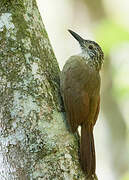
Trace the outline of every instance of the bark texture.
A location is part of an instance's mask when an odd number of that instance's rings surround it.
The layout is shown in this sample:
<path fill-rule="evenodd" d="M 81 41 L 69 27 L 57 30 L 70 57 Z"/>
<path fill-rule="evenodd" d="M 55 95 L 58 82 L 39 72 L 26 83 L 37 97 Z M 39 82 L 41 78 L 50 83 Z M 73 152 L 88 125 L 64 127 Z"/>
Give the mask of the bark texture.
<path fill-rule="evenodd" d="M 78 147 L 77 140 L 67 130 L 64 121 L 64 115 L 60 110 L 59 77 L 59 68 L 42 21 L 35 0 L 2 0 L 0 3 L 0 180 L 27 180 L 31 179 L 35 180 L 42 179 L 46 180 L 55 179 L 85 179 L 79 165 L 78 154 Z"/>

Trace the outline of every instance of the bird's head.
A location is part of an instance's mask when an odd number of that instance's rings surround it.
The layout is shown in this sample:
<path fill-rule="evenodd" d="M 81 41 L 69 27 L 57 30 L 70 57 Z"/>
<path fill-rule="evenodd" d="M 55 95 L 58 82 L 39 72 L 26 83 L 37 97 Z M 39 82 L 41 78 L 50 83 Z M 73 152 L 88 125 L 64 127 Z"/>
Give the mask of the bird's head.
<path fill-rule="evenodd" d="M 85 56 L 83 57 L 87 59 L 86 60 L 90 62 L 92 66 L 93 65 L 94 67 L 94 64 L 99 71 L 100 69 L 104 59 L 104 54 L 100 46 L 95 42 L 90 40 L 86 40 L 84 39 L 76 33 L 71 30 L 68 30 L 71 34 L 79 43 L 81 47 L 83 56 Z"/>

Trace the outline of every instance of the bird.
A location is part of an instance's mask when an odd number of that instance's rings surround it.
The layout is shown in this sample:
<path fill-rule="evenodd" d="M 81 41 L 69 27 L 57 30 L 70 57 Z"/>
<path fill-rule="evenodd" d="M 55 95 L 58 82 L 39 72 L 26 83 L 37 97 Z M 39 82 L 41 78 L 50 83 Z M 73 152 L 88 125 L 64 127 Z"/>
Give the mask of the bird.
<path fill-rule="evenodd" d="M 96 123 L 100 109 L 100 87 L 101 83 L 100 72 L 104 59 L 104 54 L 99 44 L 94 41 L 88 40 L 83 39 L 80 35 L 73 31 L 69 29 L 69 33 L 77 40 L 80 45 L 81 49 L 81 53 L 71 56 L 66 62 L 61 72 L 60 77 L 60 90 L 63 101 L 66 114 L 66 118 L 71 132 L 73 133 L 77 132 L 79 126 L 81 126 L 80 149 L 80 165 L 83 171 L 87 177 L 96 177 L 96 160 L 94 140 L 93 133 L 93 128 Z"/>

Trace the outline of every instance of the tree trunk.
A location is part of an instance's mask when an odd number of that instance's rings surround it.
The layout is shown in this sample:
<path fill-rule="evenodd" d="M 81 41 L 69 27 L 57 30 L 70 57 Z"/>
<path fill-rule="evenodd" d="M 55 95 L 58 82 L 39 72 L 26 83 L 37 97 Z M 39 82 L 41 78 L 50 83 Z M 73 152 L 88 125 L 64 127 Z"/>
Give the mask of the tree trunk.
<path fill-rule="evenodd" d="M 77 179 L 86 179 L 80 168 L 78 156 L 78 144 L 76 138 L 69 133 L 64 122 L 64 114 L 60 111 L 59 76 L 59 68 L 42 21 L 35 0 L 2 0 L 2 3 L 0 0 L 0 98 L 0 176 L 0 180 L 27 180 L 31 179 L 35 180 L 42 179 L 47 180 L 54 179 L 70 179 L 68 180 Z"/>

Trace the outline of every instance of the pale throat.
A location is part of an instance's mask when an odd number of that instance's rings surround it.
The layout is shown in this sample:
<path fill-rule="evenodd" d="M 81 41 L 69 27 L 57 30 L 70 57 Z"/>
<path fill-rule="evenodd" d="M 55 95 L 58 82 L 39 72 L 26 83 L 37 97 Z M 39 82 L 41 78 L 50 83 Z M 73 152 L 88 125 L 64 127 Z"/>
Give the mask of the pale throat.
<path fill-rule="evenodd" d="M 95 68 L 96 70 L 100 70 L 101 69 L 101 65 L 97 59 L 94 57 L 92 59 L 87 51 L 83 51 L 79 54 L 78 55 L 84 58 L 87 65 L 88 64 L 89 64 L 91 68 Z"/>
<path fill-rule="evenodd" d="M 83 50 L 82 51 L 79 55 L 85 59 L 88 60 L 91 58 L 88 52 Z"/>

